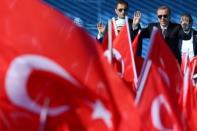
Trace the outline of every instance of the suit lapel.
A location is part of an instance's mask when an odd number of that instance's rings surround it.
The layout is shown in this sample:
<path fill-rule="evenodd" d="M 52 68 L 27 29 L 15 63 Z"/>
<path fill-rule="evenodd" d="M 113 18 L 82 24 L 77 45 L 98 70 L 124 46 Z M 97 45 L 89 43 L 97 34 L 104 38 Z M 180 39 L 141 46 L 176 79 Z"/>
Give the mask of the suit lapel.
<path fill-rule="evenodd" d="M 193 43 L 194 55 L 196 55 L 197 53 L 197 32 L 195 31 L 193 31 Z"/>
<path fill-rule="evenodd" d="M 157 27 L 160 32 L 162 32 L 162 31 L 161 27 L 159 23 L 157 23 Z"/>

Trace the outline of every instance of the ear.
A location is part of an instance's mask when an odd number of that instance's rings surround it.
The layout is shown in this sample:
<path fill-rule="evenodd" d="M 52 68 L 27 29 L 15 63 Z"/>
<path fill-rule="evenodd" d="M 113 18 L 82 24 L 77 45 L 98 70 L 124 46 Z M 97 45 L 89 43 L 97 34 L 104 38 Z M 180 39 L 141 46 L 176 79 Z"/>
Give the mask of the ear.
<path fill-rule="evenodd" d="M 169 15 L 169 22 L 171 19 L 171 15 Z"/>
<path fill-rule="evenodd" d="M 168 14 L 170 19 L 171 19 L 172 13 L 170 13 Z"/>
<path fill-rule="evenodd" d="M 118 16 L 118 11 L 119 10 L 115 9 L 115 12 Z"/>
<path fill-rule="evenodd" d="M 180 19 L 180 25 L 182 23 L 182 19 Z"/>

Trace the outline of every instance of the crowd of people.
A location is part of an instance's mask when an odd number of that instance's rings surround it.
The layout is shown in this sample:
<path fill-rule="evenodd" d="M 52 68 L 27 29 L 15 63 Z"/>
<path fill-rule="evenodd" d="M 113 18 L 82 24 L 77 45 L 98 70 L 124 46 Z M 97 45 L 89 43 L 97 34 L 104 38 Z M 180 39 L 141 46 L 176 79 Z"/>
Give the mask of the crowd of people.
<path fill-rule="evenodd" d="M 197 52 L 197 38 L 196 31 L 192 29 L 192 18 L 190 14 L 184 12 L 180 17 L 180 24 L 170 22 L 171 9 L 167 6 L 162 6 L 158 7 L 157 12 L 158 22 L 149 24 L 146 29 L 140 26 L 142 15 L 140 11 L 135 11 L 133 19 L 127 18 L 128 4 L 125 0 L 118 0 L 115 9 L 117 16 L 112 18 L 109 22 L 109 27 L 100 23 L 97 25 L 98 29 L 97 41 L 93 38 L 80 26 L 81 20 L 77 18 L 73 21 L 57 10 L 42 1 L 28 0 L 24 0 L 9 2 L 6 0 L 2 0 L 0 6 L 2 12 L 0 22 L 1 29 L 0 38 L 0 66 L 0 131 L 111 131 L 144 131 L 149 130 L 153 131 L 157 130 L 162 131 L 168 130 L 179 131 L 184 131 L 197 130 L 197 85 L 194 84 L 191 76 L 197 76 L 192 74 L 193 67 L 196 67 L 197 61 L 193 61 Z M 113 61 L 109 64 L 103 55 L 105 52 L 99 46 L 98 41 L 104 44 L 110 45 L 110 41 L 112 37 L 112 32 L 114 36 L 111 43 L 113 48 L 108 47 L 109 54 L 116 57 L 119 61 Z M 141 57 L 142 51 L 142 39 L 149 38 L 152 33 L 149 52 L 146 59 Z M 122 70 L 117 73 L 112 62 L 121 62 Z M 140 76 L 137 71 L 139 62 L 143 62 L 143 66 Z M 188 58 L 190 59 L 193 66 L 189 66 Z M 179 66 L 186 65 L 183 69 Z"/>
<path fill-rule="evenodd" d="M 177 59 L 180 64 L 181 64 L 183 54 L 188 53 L 191 60 L 196 54 L 197 36 L 197 31 L 195 31 L 192 27 L 193 21 L 192 17 L 189 13 L 183 12 L 180 16 L 180 23 L 175 23 L 171 22 L 171 9 L 167 6 L 163 5 L 159 7 L 158 7 L 156 11 L 157 16 L 158 18 L 158 22 L 153 23 L 149 23 L 147 27 L 145 28 L 141 28 L 140 23 L 140 22 L 142 15 L 140 11 L 136 11 L 134 14 L 133 20 L 129 18 L 129 23 L 131 36 L 131 40 L 133 41 L 139 29 L 140 30 L 141 30 L 138 47 L 137 54 L 137 55 L 141 56 L 142 54 L 142 40 L 145 38 L 150 38 L 153 28 L 153 27 L 157 27 L 158 29 L 162 34 L 167 44 Z M 115 19 L 116 23 L 116 29 L 119 33 L 119 31 L 124 24 L 125 16 L 127 16 L 129 6 L 127 2 L 123 0 L 118 0 L 116 4 L 115 11 L 116 15 Z M 103 37 L 106 32 L 105 25 L 104 25 L 100 23 L 98 25 L 97 23 L 98 34 L 97 38 L 101 43 Z"/>
<path fill-rule="evenodd" d="M 196 101 L 195 91 L 197 86 L 197 72 L 196 68 L 197 42 L 197 31 L 192 28 L 193 24 L 193 20 L 191 14 L 184 12 L 180 15 L 180 23 L 175 23 L 171 21 L 171 10 L 169 6 L 163 5 L 159 6 L 156 10 L 157 20 L 159 21 L 150 23 L 144 28 L 141 27 L 140 22 L 142 18 L 142 14 L 139 10 L 134 12 L 133 20 L 127 16 L 129 5 L 125 0 L 118 0 L 115 7 L 115 12 L 117 16 L 112 18 L 112 22 L 113 28 L 110 28 L 110 26 L 99 23 L 97 25 L 98 32 L 97 39 L 101 44 L 106 44 L 105 37 L 109 37 L 109 30 L 114 30 L 115 34 L 116 34 L 114 39 L 112 39 L 112 52 L 111 50 L 112 57 L 115 56 L 113 50 L 113 45 L 117 50 L 117 39 L 122 38 L 122 44 L 119 39 L 119 42 L 125 47 L 119 48 L 122 52 L 126 54 L 126 49 L 130 47 L 123 44 L 131 44 L 132 46 L 137 43 L 136 51 L 131 52 L 134 48 L 127 50 L 127 53 L 134 56 L 134 58 L 130 58 L 131 60 L 129 66 L 133 68 L 135 73 L 135 68 L 139 72 L 138 67 L 140 67 L 140 63 L 137 58 L 142 58 L 143 43 L 143 39 L 148 38 L 154 39 L 149 44 L 152 48 L 148 50 L 148 54 L 146 58 L 143 58 L 143 69 L 139 69 L 141 74 L 137 76 L 138 82 L 135 86 L 135 74 L 131 82 L 130 87 L 135 87 L 135 100 L 138 101 L 138 98 L 146 99 L 145 101 L 152 98 L 152 91 L 158 95 L 164 95 L 169 88 L 169 91 L 166 96 L 169 96 L 172 102 L 173 100 L 178 101 L 174 103 L 181 103 L 183 104 L 184 109 L 186 104 L 178 99 L 182 99 L 182 95 L 185 94 L 187 100 L 182 100 L 185 101 Z M 129 27 L 130 39 L 133 42 L 125 42 L 124 38 L 128 39 L 126 37 L 118 37 L 124 33 L 128 33 L 125 30 L 125 25 Z M 153 105 L 144 104 L 143 102 L 139 102 L 145 105 L 141 114 L 147 117 L 149 105 L 151 109 Z M 192 104 L 189 106 L 195 110 L 191 110 L 188 108 L 186 112 L 191 112 L 195 114 L 196 110 L 194 104 L 188 103 Z M 195 129 L 190 124 L 190 120 L 194 122 L 189 116 L 186 116 L 190 127 L 190 130 Z M 151 112 L 153 116 L 160 117 L 156 111 Z M 177 106 L 177 110 L 181 109 L 181 114 L 185 114 L 181 107 Z M 142 96 L 143 93 L 149 89 L 150 92 Z M 159 91 L 161 86 L 162 90 L 166 90 L 165 93 Z M 165 130 L 163 126 L 159 127 L 160 130 Z M 160 122 L 159 117 L 155 122 L 158 123 Z M 135 67 L 133 65 L 132 59 L 135 61 Z M 153 37 L 157 32 L 157 38 Z M 112 68 L 115 65 L 112 60 Z M 124 78 L 125 77 L 121 76 L 122 79 L 128 81 Z M 152 118 L 153 125 L 154 125 L 154 118 Z M 121 66 L 126 66 L 121 62 Z M 173 91 L 176 95 L 172 96 Z M 192 80 L 192 86 L 189 84 Z M 122 59 L 120 55 L 118 59 Z M 125 63 L 127 60 L 129 59 L 125 58 Z M 154 65 L 150 63 L 154 61 Z M 119 73 L 121 71 L 114 70 Z M 107 42 L 110 46 L 110 41 Z M 178 98 L 173 97 L 177 95 Z M 152 47 L 153 43 L 155 47 Z M 129 57 L 125 55 L 124 57 Z"/>

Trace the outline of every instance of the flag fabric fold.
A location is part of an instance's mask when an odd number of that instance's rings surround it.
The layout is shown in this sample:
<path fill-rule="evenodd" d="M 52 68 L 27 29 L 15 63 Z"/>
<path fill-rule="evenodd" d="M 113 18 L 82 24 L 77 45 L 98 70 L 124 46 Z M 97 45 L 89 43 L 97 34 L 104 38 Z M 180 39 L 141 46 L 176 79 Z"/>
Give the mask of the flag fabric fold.
<path fill-rule="evenodd" d="M 26 0 L 15 1 L 11 4 L 6 0 L 2 0 L 0 6 L 0 10 L 4 13 L 0 14 L 0 28 L 0 64 L 2 68 L 0 70 L 1 75 L 0 78 L 0 130 L 7 131 L 13 130 L 17 131 L 53 130 L 68 130 L 72 131 L 79 130 L 93 130 L 97 131 L 104 130 L 140 130 L 140 119 L 138 115 L 137 110 L 133 103 L 133 97 L 128 88 L 114 72 L 104 58 L 95 40 L 86 33 L 83 29 L 78 27 L 71 21 L 53 8 L 40 1 Z M 133 124 L 129 122 L 134 121 Z"/>
<path fill-rule="evenodd" d="M 146 118 L 147 120 L 145 124 L 145 128 L 156 130 L 181 130 L 185 128 L 183 123 L 182 123 L 179 106 L 178 105 L 178 101 L 180 90 L 182 86 L 183 80 L 179 65 L 169 48 L 168 48 L 161 35 L 156 28 L 155 28 L 152 34 L 151 40 L 151 44 L 149 49 L 148 56 L 146 57 L 144 66 L 142 70 L 142 74 L 139 79 L 138 88 L 136 99 L 136 104 L 138 105 L 140 112 L 142 118 Z"/>

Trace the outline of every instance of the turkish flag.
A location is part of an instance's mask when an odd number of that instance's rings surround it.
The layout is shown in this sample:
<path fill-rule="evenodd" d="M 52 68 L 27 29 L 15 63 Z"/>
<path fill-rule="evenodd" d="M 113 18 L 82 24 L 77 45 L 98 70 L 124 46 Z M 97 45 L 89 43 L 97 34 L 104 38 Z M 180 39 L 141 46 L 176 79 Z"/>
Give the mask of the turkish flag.
<path fill-rule="evenodd" d="M 184 75 L 185 71 L 186 73 L 186 68 L 189 67 L 190 69 L 190 62 L 189 55 L 187 53 L 183 53 L 185 54 L 182 54 L 182 58 L 181 69 Z M 191 72 L 191 69 L 190 70 Z"/>
<path fill-rule="evenodd" d="M 117 33 L 116 29 L 115 18 L 113 17 L 110 22 L 111 22 L 111 28 L 109 29 L 108 27 L 107 29 L 104 36 L 101 46 L 103 50 L 104 51 L 108 49 L 108 45 L 109 43 L 108 44 L 109 40 L 108 42 L 109 36 L 109 30 L 112 30 L 110 31 L 111 33 L 112 39 L 112 43 L 114 41 L 118 34 Z"/>
<path fill-rule="evenodd" d="M 184 127 L 181 122 L 180 109 L 178 109 L 178 102 L 179 90 L 182 86 L 183 79 L 181 73 L 178 63 L 157 29 L 154 29 L 151 39 L 152 41 L 150 49 L 148 53 L 147 59 L 145 61 L 145 65 L 141 76 L 139 80 L 138 90 L 136 98 L 136 103 L 138 104 L 139 108 L 142 118 L 146 118 L 145 128 L 155 130 L 176 129 L 180 130 Z"/>
<path fill-rule="evenodd" d="M 193 130 L 197 129 L 195 125 L 194 127 L 194 124 L 196 120 L 195 116 L 196 112 L 195 114 L 197 108 L 196 104 L 195 95 L 195 88 L 192 82 L 191 72 L 189 67 L 190 66 L 186 67 L 186 70 L 184 76 L 184 81 L 183 85 L 182 94 L 179 96 L 183 99 L 181 99 L 182 112 L 186 118 L 186 122 L 188 123 L 188 130 Z"/>
<path fill-rule="evenodd" d="M 197 57 L 194 57 L 191 61 L 189 67 L 190 65 L 191 74 L 192 78 L 196 76 L 193 75 L 197 74 Z"/>
<path fill-rule="evenodd" d="M 60 13 L 40 1 L 30 0 L 23 0 L 10 2 L 6 0 L 2 0 L 0 6 L 1 15 L 0 24 L 1 29 L 0 32 L 0 74 L 0 110 L 0 129 L 5 130 L 14 130 L 18 131 L 29 130 L 55 130 L 64 128 L 70 130 L 119 130 L 123 129 L 128 130 L 138 130 L 140 127 L 140 119 L 137 114 L 137 110 L 133 104 L 133 97 L 126 85 L 119 79 L 105 60 L 99 48 L 98 50 L 96 41 L 92 38 L 82 29 L 78 27 L 71 21 Z M 100 114 L 98 109 L 103 109 Z"/>
<path fill-rule="evenodd" d="M 152 33 L 151 42 L 152 42 L 149 49 L 148 54 L 148 55 L 145 61 L 145 65 L 146 65 L 148 60 L 151 60 L 154 65 L 156 65 L 157 69 L 160 73 L 160 77 L 163 79 L 165 86 L 169 93 L 169 96 L 174 99 L 172 100 L 173 104 L 174 105 L 178 105 L 178 99 L 180 94 L 180 90 L 182 89 L 183 80 L 183 76 L 179 65 L 177 61 L 168 47 L 163 39 L 157 31 L 153 32 L 155 33 Z M 142 71 L 142 75 L 141 75 L 143 78 L 144 71 Z M 157 30 L 156 27 L 154 30 Z M 144 70 L 143 68 L 142 70 Z"/>
<path fill-rule="evenodd" d="M 187 130 L 196 130 L 197 128 L 196 124 L 197 108 L 197 104 L 196 81 L 196 72 L 197 74 L 196 67 L 196 59 L 197 57 L 194 57 L 190 62 L 188 58 L 186 59 L 187 63 L 183 64 L 185 65 L 184 78 L 183 88 L 182 88 L 180 96 L 180 106 L 184 115 L 186 119 L 186 121 L 188 125 Z"/>
<path fill-rule="evenodd" d="M 193 101 L 191 110 L 190 110 L 187 112 L 192 111 L 190 113 L 191 115 L 188 121 L 189 122 L 189 126 L 191 130 L 197 130 L 197 124 L 196 123 L 197 119 L 196 121 L 197 115 L 197 88 L 195 88 L 197 87 L 193 88 Z"/>
<path fill-rule="evenodd" d="M 176 107 L 172 104 L 171 99 L 168 94 L 170 93 L 166 90 L 166 88 L 165 84 L 164 84 L 159 71 L 157 71 L 157 68 L 152 62 L 150 66 L 147 70 L 148 75 L 147 73 L 146 79 L 143 86 L 143 91 L 141 95 L 141 98 L 138 104 L 138 107 L 142 118 L 147 120 L 144 123 L 143 129 L 160 130 L 177 130 L 175 129 L 181 130 L 183 127 L 181 123 L 181 121 L 180 116 L 177 116 L 177 113 L 175 109 Z"/>
<path fill-rule="evenodd" d="M 121 65 L 121 69 L 118 70 L 118 71 L 125 81 L 131 82 L 134 83 L 135 86 L 137 82 L 137 76 L 135 64 L 133 51 L 130 38 L 130 37 L 129 33 L 130 35 L 129 28 L 127 20 L 128 21 L 126 18 L 126 22 L 125 26 L 123 26 L 119 34 L 116 38 L 113 43 L 113 47 L 112 52 L 113 52 L 113 56 Z"/>
<path fill-rule="evenodd" d="M 137 51 L 138 44 L 139 42 L 139 38 L 141 31 L 142 30 L 139 30 L 133 41 L 132 46 L 134 55 L 136 55 Z"/>
<path fill-rule="evenodd" d="M 138 31 L 138 33 L 135 37 L 134 41 L 132 43 L 133 52 L 135 61 L 136 68 L 137 74 L 137 76 L 139 76 L 141 72 L 144 61 L 144 58 L 140 56 L 137 55 L 137 49 L 139 42 L 139 38 L 141 31 Z"/>
<path fill-rule="evenodd" d="M 196 93 L 196 89 L 195 85 L 196 85 L 195 81 L 193 77 L 195 77 L 196 71 L 196 57 L 194 57 L 190 63 L 189 58 L 188 61 L 185 65 L 184 82 L 182 90 L 180 96 L 181 99 L 180 103 L 182 107 L 182 112 L 186 118 L 186 120 L 188 124 L 188 130 L 196 130 L 197 128 L 196 124 L 197 104 Z"/>

